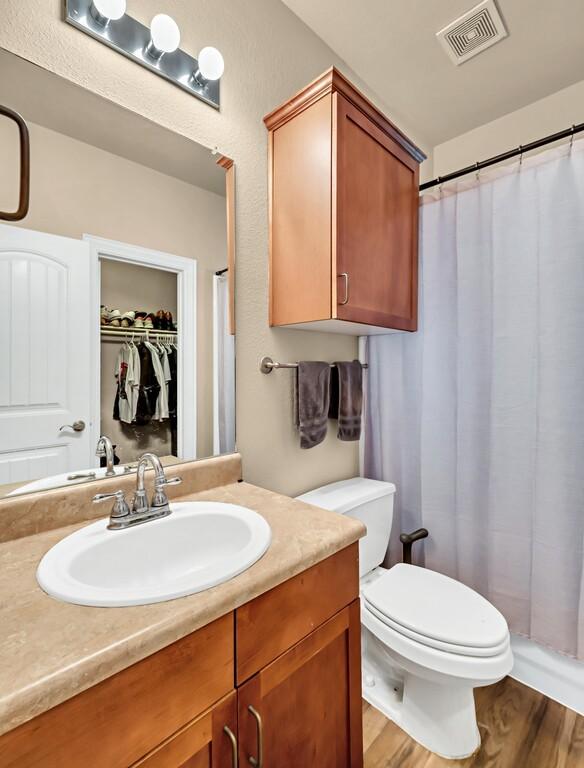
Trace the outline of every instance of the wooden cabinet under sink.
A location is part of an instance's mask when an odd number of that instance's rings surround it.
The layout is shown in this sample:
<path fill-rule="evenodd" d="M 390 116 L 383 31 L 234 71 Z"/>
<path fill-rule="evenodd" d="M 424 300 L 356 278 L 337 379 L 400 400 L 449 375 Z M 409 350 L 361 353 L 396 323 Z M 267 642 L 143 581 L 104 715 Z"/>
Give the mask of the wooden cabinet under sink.
<path fill-rule="evenodd" d="M 366 334 L 397 330 L 414 331 L 417 327 L 418 260 L 418 192 L 419 164 L 426 156 L 334 68 L 263 119 L 269 131 L 270 279 L 270 324 L 276 326 L 288 326 L 311 330 L 330 330 L 351 334 Z"/>
<path fill-rule="evenodd" d="M 233 768 L 236 764 L 280 768 L 317 765 L 321 768 L 359 768 L 362 764 L 360 625 L 358 593 L 358 544 L 351 545 L 230 613 L 27 722 L 0 737 L 0 768 Z"/>

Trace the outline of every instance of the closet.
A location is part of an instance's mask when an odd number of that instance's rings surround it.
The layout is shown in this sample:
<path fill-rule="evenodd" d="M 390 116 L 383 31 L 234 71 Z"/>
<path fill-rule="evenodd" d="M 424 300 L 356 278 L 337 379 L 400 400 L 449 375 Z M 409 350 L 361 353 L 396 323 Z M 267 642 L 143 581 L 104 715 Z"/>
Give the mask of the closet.
<path fill-rule="evenodd" d="M 175 273 L 110 259 L 101 259 L 100 366 L 101 391 L 100 410 L 100 432 L 109 436 L 115 446 L 116 458 L 124 464 L 136 461 L 143 452 L 150 450 L 167 459 L 178 458 L 177 440 L 178 330 L 176 325 L 177 309 L 177 278 Z"/>
<path fill-rule="evenodd" d="M 270 277 L 270 324 L 320 331 L 325 330 L 355 335 L 417 330 L 418 250 L 417 238 L 419 165 L 426 156 L 334 67 L 263 119 L 269 132 Z"/>

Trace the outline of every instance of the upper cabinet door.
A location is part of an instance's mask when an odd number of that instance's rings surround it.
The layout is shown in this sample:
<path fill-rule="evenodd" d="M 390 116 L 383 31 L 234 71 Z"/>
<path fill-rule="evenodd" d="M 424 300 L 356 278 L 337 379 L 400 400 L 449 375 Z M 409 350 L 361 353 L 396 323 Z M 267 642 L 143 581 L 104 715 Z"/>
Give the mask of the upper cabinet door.
<path fill-rule="evenodd" d="M 336 274 L 336 302 L 332 308 L 333 317 L 352 322 L 409 331 L 417 330 L 417 250 L 419 165 L 417 161 L 393 139 L 339 93 L 335 93 L 333 112 L 333 141 L 336 146 L 336 192 L 333 187 L 333 204 L 336 208 L 333 225 L 336 236 L 336 246 L 333 250 L 333 268 Z"/>
<path fill-rule="evenodd" d="M 265 768 L 360 768 L 362 761 L 360 626 L 359 600 L 349 605 L 253 677 L 238 690 L 240 766 L 261 765 Z"/>

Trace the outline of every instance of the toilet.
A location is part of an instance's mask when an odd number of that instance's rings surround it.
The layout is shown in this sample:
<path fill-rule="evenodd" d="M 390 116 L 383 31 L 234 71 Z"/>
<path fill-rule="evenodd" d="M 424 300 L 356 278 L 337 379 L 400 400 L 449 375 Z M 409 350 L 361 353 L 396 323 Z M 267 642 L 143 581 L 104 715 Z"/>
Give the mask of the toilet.
<path fill-rule="evenodd" d="M 445 758 L 460 759 L 471 755 L 479 748 L 481 739 L 477 725 L 473 688 L 496 683 L 510 672 L 513 664 L 508 626 L 502 614 L 481 595 L 459 582 L 435 571 L 401 563 L 387 569 L 380 566 L 386 554 L 392 523 L 395 486 L 391 483 L 357 477 L 323 486 L 297 497 L 302 501 L 359 519 L 367 526 L 367 533 L 359 543 L 362 647 L 363 697 L 427 749 Z"/>

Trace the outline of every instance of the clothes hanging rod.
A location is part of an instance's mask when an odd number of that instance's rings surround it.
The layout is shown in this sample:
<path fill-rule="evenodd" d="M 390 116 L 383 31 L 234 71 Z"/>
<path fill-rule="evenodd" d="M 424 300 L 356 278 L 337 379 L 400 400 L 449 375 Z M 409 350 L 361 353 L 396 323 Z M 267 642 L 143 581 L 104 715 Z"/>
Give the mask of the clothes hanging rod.
<path fill-rule="evenodd" d="M 419 190 L 422 191 L 466 175 L 505 161 L 563 139 L 570 138 L 573 140 L 573 137 L 584 130 L 584 122 L 562 131 L 544 137 L 526 144 L 507 151 L 471 165 L 424 183 L 420 185 Z"/>
<path fill-rule="evenodd" d="M 177 331 L 172 331 L 155 329 L 135 328 L 102 328 L 100 330 L 100 335 L 106 337 L 117 338 L 130 336 L 150 338 L 149 337 L 165 336 L 175 338 L 177 337 Z"/>
<path fill-rule="evenodd" d="M 297 362 L 291 363 L 281 363 L 273 361 L 269 356 L 266 356 L 261 359 L 259 368 L 262 373 L 267 374 L 271 373 L 274 369 L 297 369 L 299 364 Z M 363 369 L 368 369 L 368 364 L 366 363 L 361 363 Z M 335 363 L 330 363 L 330 368 L 335 367 Z"/>

